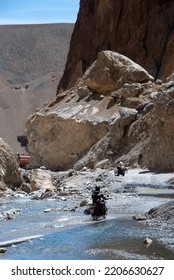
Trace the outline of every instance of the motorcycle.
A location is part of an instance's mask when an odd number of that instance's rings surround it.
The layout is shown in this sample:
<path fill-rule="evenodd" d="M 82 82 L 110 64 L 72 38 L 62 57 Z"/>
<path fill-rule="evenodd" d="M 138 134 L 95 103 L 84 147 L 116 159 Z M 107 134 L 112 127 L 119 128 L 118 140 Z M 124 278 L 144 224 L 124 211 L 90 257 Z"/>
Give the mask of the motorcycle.
<path fill-rule="evenodd" d="M 127 168 L 123 168 L 117 167 L 117 170 L 114 171 L 115 176 L 120 176 L 118 175 L 125 176 L 125 173 L 129 170 Z"/>
<path fill-rule="evenodd" d="M 107 208 L 104 200 L 98 199 L 95 204 L 94 204 L 88 208 L 84 210 L 84 214 L 89 215 L 91 215 L 94 221 L 95 221 L 102 217 L 105 218 L 108 210 Z"/>

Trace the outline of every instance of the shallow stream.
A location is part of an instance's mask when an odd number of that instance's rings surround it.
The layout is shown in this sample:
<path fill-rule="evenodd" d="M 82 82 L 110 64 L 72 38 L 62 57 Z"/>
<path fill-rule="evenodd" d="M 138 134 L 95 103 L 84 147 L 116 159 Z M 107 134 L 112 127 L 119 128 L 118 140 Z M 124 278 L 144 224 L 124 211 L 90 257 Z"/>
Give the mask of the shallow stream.
<path fill-rule="evenodd" d="M 125 178 L 120 178 L 120 185 L 124 184 L 125 192 L 116 192 L 114 199 L 107 200 L 108 214 L 105 220 L 93 222 L 90 216 L 86 216 L 83 214 L 85 207 L 79 207 L 74 211 L 66 211 L 75 205 L 75 199 L 62 201 L 54 199 L 40 200 L 33 200 L 29 197 L 20 198 L 10 198 L 0 202 L 0 212 L 12 209 L 20 209 L 14 219 L 6 221 L 0 220 L 0 247 L 4 246 L 8 249 L 6 253 L 0 255 L 0 259 L 94 259 L 174 259 L 174 233 L 173 228 L 164 223 L 156 225 L 151 225 L 133 220 L 133 215 L 137 213 L 143 213 L 154 207 L 170 200 L 174 200 L 174 190 L 163 183 L 165 180 L 171 177 L 164 174 L 164 176 L 159 175 L 149 178 L 148 174 L 137 179 L 136 174 L 129 172 Z M 154 242 L 147 248 L 143 242 L 146 237 L 151 238 Z M 45 211 L 47 209 L 53 209 L 49 212 Z"/>

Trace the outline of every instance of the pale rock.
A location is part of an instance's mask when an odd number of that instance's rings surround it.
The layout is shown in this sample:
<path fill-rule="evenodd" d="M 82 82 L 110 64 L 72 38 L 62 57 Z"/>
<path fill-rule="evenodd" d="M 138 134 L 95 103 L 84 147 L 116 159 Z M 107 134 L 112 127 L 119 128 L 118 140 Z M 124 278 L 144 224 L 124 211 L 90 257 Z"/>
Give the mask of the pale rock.
<path fill-rule="evenodd" d="M 83 200 L 80 202 L 80 207 L 81 207 L 91 204 L 92 201 L 88 198 Z"/>
<path fill-rule="evenodd" d="M 47 208 L 49 209 L 45 209 L 44 212 L 44 213 L 48 213 L 53 211 L 53 208 Z"/>
<path fill-rule="evenodd" d="M 94 165 L 94 168 L 107 168 L 109 163 L 109 159 L 103 159 L 105 160 L 100 161 Z"/>
<path fill-rule="evenodd" d="M 149 247 L 152 243 L 153 241 L 151 240 L 153 239 L 147 238 L 142 242 L 147 246 L 145 247 Z"/>
<path fill-rule="evenodd" d="M 142 88 L 140 83 L 133 83 L 131 84 L 125 83 L 122 88 L 121 95 L 124 99 L 132 97 L 135 97 L 140 95 L 141 92 L 142 94 L 143 89 L 144 88 Z"/>
<path fill-rule="evenodd" d="M 92 65 L 84 74 L 83 78 L 80 80 L 79 85 L 82 86 L 86 86 L 92 90 L 95 91 L 104 93 L 110 91 L 114 91 L 120 89 L 125 83 L 139 83 L 146 82 L 150 80 L 153 82 L 154 78 L 148 74 L 148 72 L 139 65 L 134 62 L 128 58 L 118 53 L 110 51 L 103 51 L 99 53 L 97 59 Z M 132 89 L 132 95 L 137 95 L 140 90 L 140 85 L 138 86 L 134 86 L 134 92 Z M 127 92 L 130 91 L 127 86 Z M 125 87 L 125 93 L 126 91 L 126 85 Z"/>
<path fill-rule="evenodd" d="M 30 180 L 31 190 L 34 191 L 41 189 L 49 191 L 53 191 L 54 189 L 53 182 L 52 184 L 52 179 L 51 175 L 47 171 L 36 169 L 31 171 L 31 175 Z"/>
<path fill-rule="evenodd" d="M 20 172 L 20 169 L 17 162 L 16 157 L 12 149 L 8 144 L 4 142 L 2 138 L 0 138 L 0 179 L 0 183 L 5 187 L 9 186 L 15 189 L 20 187 L 22 180 Z"/>

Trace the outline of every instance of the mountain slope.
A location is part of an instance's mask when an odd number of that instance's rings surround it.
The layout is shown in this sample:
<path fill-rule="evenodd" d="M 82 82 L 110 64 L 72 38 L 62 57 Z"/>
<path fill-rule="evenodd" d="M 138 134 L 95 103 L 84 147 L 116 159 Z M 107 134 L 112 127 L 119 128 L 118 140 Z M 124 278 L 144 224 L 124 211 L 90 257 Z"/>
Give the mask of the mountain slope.
<path fill-rule="evenodd" d="M 63 73 L 68 51 L 69 47 L 69 43 L 74 26 L 74 24 L 42 24 L 40 25 L 16 25 L 0 26 L 0 74 L 7 80 L 11 83 L 24 83 L 38 78 L 41 76 L 54 71 L 59 71 Z"/>
<path fill-rule="evenodd" d="M 0 75 L 0 90 L 6 87 L 10 86 L 10 83 L 6 80 Z"/>
<path fill-rule="evenodd" d="M 55 97 L 56 91 L 57 86 L 60 79 L 59 74 L 54 73 L 50 73 L 28 83 L 21 85 L 12 85 L 1 90 L 0 91 L 0 137 L 7 143 L 11 146 L 16 153 L 23 152 L 26 150 L 21 147 L 19 142 L 17 140 L 17 136 L 26 132 L 26 123 L 28 116 L 40 107 L 46 102 L 50 101 L 50 99 Z"/>

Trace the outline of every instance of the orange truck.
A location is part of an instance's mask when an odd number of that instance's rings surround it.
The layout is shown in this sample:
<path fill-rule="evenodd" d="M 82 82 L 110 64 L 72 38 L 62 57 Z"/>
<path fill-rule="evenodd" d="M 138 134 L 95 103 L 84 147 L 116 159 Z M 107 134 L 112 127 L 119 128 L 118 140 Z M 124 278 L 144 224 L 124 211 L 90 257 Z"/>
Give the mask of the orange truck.
<path fill-rule="evenodd" d="M 30 160 L 30 155 L 28 154 L 18 154 L 17 160 L 20 167 L 22 168 L 26 168 L 27 164 L 29 164 Z"/>

